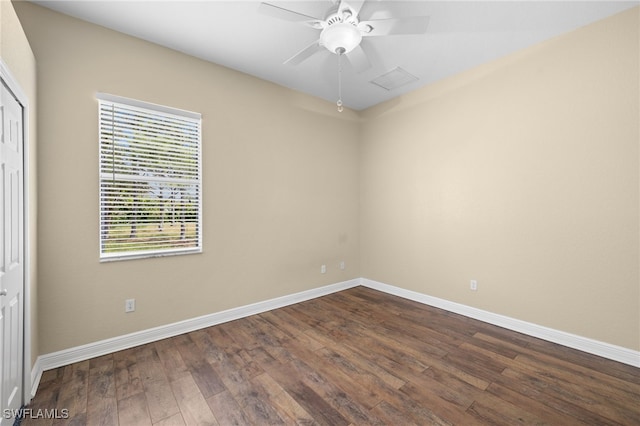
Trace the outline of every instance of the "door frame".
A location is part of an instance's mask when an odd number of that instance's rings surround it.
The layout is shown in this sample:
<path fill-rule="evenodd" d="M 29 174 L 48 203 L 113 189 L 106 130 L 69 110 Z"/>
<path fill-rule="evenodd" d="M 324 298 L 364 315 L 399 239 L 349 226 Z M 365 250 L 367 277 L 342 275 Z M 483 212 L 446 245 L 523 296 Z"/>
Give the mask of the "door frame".
<path fill-rule="evenodd" d="M 30 112 L 29 99 L 18 82 L 13 76 L 5 62 L 0 56 L 0 78 L 16 98 L 23 108 L 23 203 L 23 240 L 24 277 L 23 284 L 23 356 L 22 405 L 28 404 L 33 396 L 33 387 L 37 377 L 31 377 L 39 372 L 32 371 L 33 367 L 31 360 L 31 338 L 32 334 L 31 313 L 31 275 L 30 238 L 31 234 L 30 223 L 31 215 L 29 198 L 30 194 L 29 188 L 30 182 L 29 176 L 30 172 L 29 163 L 30 155 L 29 148 L 30 136 L 29 132 L 30 124 Z"/>

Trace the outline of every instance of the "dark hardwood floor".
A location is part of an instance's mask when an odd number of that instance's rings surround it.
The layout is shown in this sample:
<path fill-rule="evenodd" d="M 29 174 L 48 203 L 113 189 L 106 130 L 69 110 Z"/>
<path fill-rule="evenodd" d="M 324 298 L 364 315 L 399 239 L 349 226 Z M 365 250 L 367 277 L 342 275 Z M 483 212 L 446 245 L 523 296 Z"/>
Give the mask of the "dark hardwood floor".
<path fill-rule="evenodd" d="M 640 369 L 594 356 L 363 287 L 356 288 L 45 372 L 30 408 L 35 413 L 39 409 L 68 409 L 69 419 L 24 419 L 23 425 L 203 425 L 290 424 L 359 425 L 523 424 L 584 425 L 640 425 Z"/>

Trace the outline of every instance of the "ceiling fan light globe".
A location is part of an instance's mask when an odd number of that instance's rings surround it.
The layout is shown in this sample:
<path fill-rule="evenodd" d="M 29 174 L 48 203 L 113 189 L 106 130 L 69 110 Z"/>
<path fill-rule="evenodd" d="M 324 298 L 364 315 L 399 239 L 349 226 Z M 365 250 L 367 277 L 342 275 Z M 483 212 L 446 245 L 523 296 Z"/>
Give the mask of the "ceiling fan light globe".
<path fill-rule="evenodd" d="M 320 44 L 333 53 L 338 53 L 338 49 L 344 49 L 343 53 L 347 53 L 351 51 L 361 43 L 362 36 L 359 30 L 352 24 L 343 22 L 332 25 L 323 30 L 320 36 Z"/>

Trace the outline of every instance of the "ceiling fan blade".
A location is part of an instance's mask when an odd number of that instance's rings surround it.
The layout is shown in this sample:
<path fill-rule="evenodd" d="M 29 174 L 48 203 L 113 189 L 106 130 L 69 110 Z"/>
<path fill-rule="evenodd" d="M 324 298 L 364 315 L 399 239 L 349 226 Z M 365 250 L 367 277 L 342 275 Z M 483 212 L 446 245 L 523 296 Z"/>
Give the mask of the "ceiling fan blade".
<path fill-rule="evenodd" d="M 366 21 L 360 21 L 358 26 L 362 31 L 362 37 L 373 36 L 398 35 L 401 34 L 421 34 L 425 33 L 429 22 L 429 17 L 425 16 L 415 16 L 417 17 L 396 18 L 376 20 Z"/>
<path fill-rule="evenodd" d="M 259 12 L 266 15 L 285 20 L 297 22 L 312 21 L 319 21 L 322 19 L 303 14 L 292 10 L 287 9 L 268 3 L 262 2 L 258 9 Z"/>
<path fill-rule="evenodd" d="M 293 65 L 297 65 L 299 64 L 323 48 L 320 45 L 318 40 L 309 45 L 284 62 L 284 64 Z"/>
<path fill-rule="evenodd" d="M 346 54 L 349 61 L 355 70 L 358 74 L 368 69 L 372 66 L 366 54 L 361 45 L 357 45 L 353 50 Z"/>

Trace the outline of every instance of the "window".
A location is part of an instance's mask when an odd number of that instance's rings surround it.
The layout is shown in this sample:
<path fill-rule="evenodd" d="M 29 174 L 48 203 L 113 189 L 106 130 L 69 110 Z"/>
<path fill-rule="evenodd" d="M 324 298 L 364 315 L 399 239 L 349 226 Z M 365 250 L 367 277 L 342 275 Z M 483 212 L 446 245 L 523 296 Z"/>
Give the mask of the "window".
<path fill-rule="evenodd" d="M 99 112 L 100 224 L 100 259 L 104 261 L 174 254 L 202 252 L 201 221 L 202 198 L 201 177 L 201 118 L 199 114 L 151 104 L 105 94 L 98 94 Z"/>

